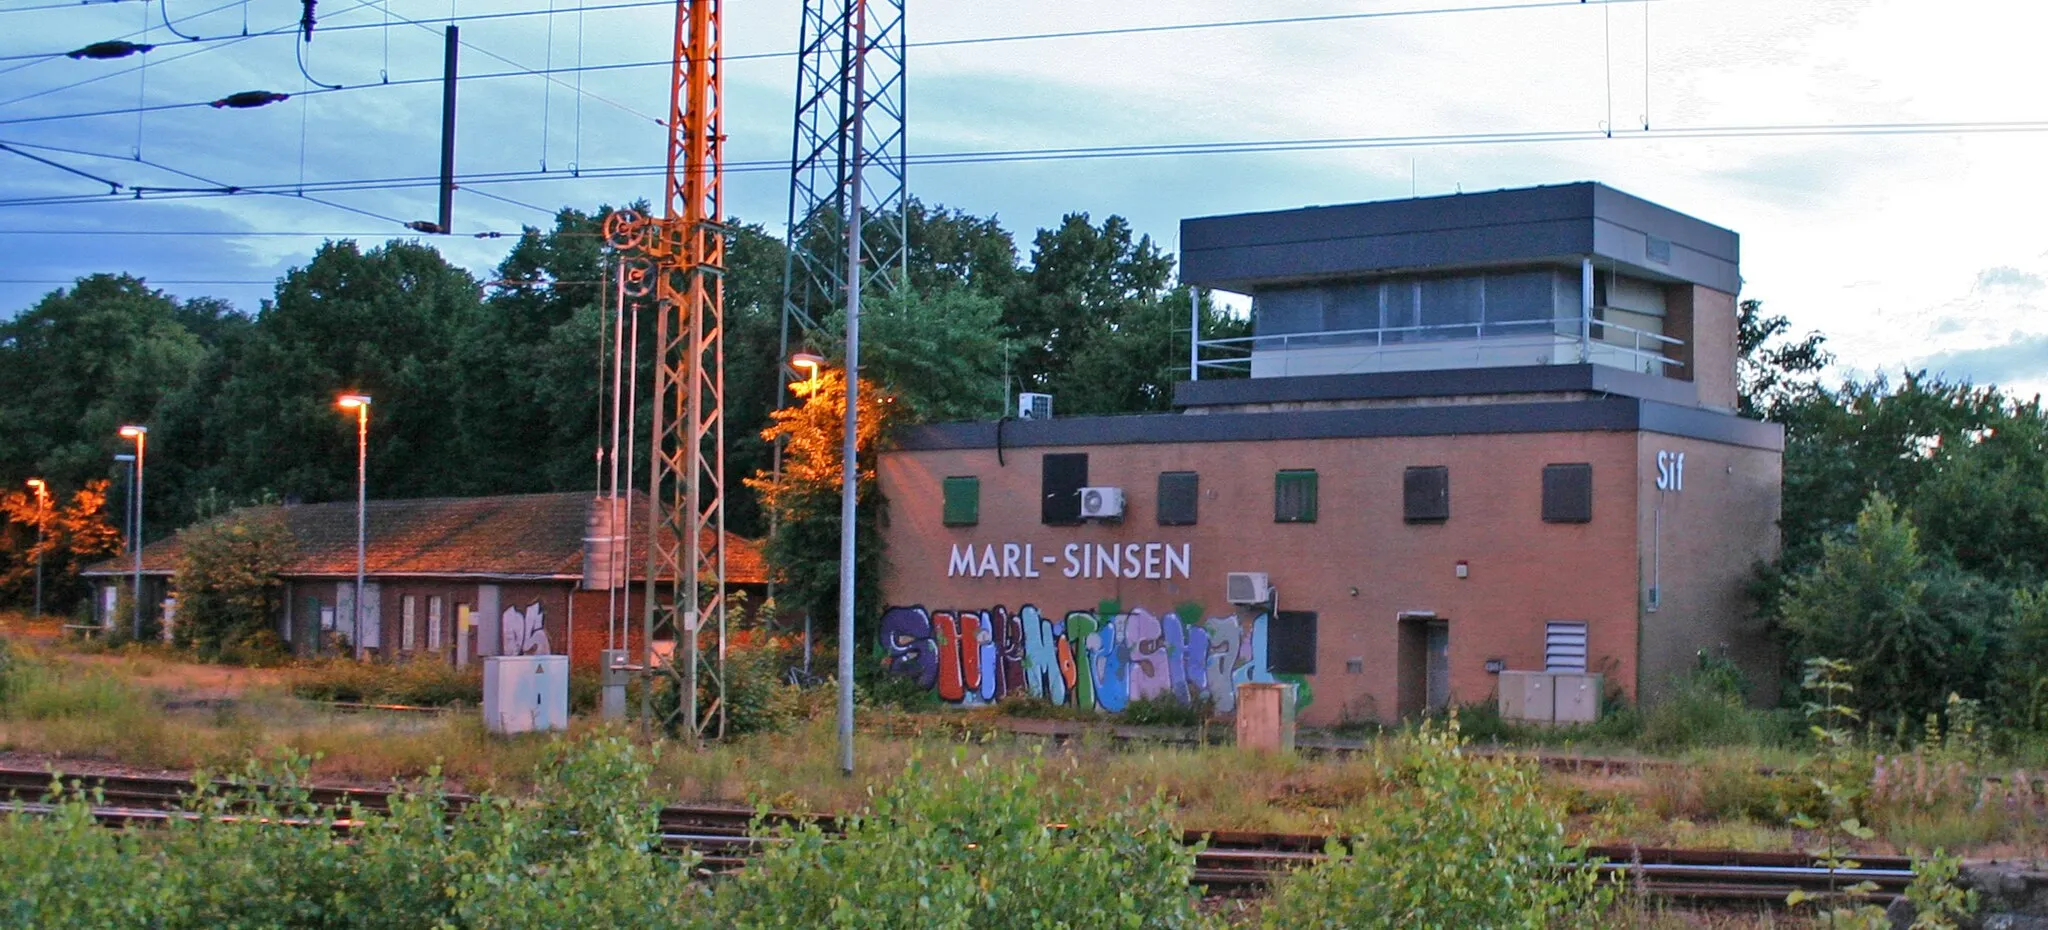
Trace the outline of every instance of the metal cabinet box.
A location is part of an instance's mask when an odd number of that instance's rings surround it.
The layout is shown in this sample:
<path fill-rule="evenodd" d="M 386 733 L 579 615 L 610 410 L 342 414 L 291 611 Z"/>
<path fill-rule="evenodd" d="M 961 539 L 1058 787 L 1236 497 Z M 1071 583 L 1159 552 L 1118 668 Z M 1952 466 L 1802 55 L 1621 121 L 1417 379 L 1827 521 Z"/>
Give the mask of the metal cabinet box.
<path fill-rule="evenodd" d="M 567 656 L 492 656 L 484 660 L 482 708 L 487 729 L 494 733 L 505 734 L 566 729 L 568 722 L 567 696 L 569 672 Z"/>
<path fill-rule="evenodd" d="M 1560 724 L 1592 723 L 1598 720 L 1604 681 L 1601 674 L 1528 671 L 1501 671 L 1498 676 L 1499 712 L 1504 719 L 1525 723 Z"/>

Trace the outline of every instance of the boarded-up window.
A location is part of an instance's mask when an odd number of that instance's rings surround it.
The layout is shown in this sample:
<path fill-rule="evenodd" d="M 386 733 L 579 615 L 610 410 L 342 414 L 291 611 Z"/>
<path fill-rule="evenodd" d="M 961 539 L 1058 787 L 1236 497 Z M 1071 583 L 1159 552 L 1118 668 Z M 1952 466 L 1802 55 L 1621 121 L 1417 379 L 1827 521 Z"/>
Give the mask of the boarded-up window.
<path fill-rule="evenodd" d="M 943 508 L 942 523 L 947 526 L 971 526 L 978 524 L 979 493 L 980 489 L 978 476 L 951 476 L 943 480 Z"/>
<path fill-rule="evenodd" d="M 1582 621 L 1551 621 L 1546 623 L 1545 672 L 1573 672 L 1584 673 L 1587 669 L 1587 624 Z"/>
<path fill-rule="evenodd" d="M 1192 472 L 1161 472 L 1158 478 L 1157 509 L 1157 523 L 1163 526 L 1181 526 L 1197 524 L 1199 485 L 1198 473 Z"/>
<path fill-rule="evenodd" d="M 402 626 L 401 633 L 401 647 L 403 651 L 414 651 L 417 647 L 417 598 L 412 595 L 404 595 L 401 601 Z"/>
<path fill-rule="evenodd" d="M 1082 524 L 1080 489 L 1088 484 L 1088 455 L 1084 453 L 1044 454 L 1042 462 L 1042 493 L 1041 522 L 1046 525 L 1078 525 Z"/>
<path fill-rule="evenodd" d="M 1279 611 L 1271 621 L 1268 640 L 1268 668 L 1275 674 L 1314 674 L 1316 670 L 1317 632 L 1317 613 L 1302 611 Z"/>
<path fill-rule="evenodd" d="M 1438 523 L 1447 521 L 1450 512 L 1448 497 L 1448 468 L 1444 466 L 1408 467 L 1404 473 L 1404 521 L 1411 523 Z"/>
<path fill-rule="evenodd" d="M 1542 519 L 1546 522 L 1577 523 L 1590 522 L 1592 505 L 1591 465 L 1586 463 L 1545 465 L 1542 481 Z"/>
<path fill-rule="evenodd" d="M 1318 506 L 1318 475 L 1314 469 L 1292 469 L 1277 471 L 1275 489 L 1275 522 L 1287 522 L 1316 523 Z"/>
<path fill-rule="evenodd" d="M 444 635 L 444 599 L 440 596 L 429 596 L 428 601 L 427 634 L 427 649 L 438 650 L 442 648 Z"/>

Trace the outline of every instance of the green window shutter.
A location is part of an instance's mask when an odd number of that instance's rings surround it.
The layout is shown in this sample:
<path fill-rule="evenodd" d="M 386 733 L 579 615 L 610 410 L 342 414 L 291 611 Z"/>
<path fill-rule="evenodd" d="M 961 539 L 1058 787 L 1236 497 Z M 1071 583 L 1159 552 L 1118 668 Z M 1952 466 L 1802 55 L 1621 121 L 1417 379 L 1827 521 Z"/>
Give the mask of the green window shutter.
<path fill-rule="evenodd" d="M 945 526 L 970 526 L 978 524 L 979 496 L 979 478 L 974 476 L 955 476 L 944 478 L 943 491 L 944 500 L 942 522 Z"/>
<path fill-rule="evenodd" d="M 1275 498 L 1275 521 L 1285 523 L 1293 522 L 1308 523 L 1316 522 L 1318 506 L 1318 474 L 1312 469 L 1282 470 L 1276 473 Z"/>

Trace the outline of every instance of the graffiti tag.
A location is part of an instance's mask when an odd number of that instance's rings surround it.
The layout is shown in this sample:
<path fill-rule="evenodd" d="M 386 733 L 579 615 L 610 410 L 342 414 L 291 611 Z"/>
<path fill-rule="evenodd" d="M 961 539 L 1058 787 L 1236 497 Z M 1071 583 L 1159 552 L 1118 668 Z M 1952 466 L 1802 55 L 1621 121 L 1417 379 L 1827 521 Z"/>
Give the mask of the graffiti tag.
<path fill-rule="evenodd" d="M 1276 681 L 1267 664 L 1267 616 L 1262 613 L 1248 619 L 1233 615 L 1201 619 L 1199 608 L 1156 614 L 1141 608 L 1123 610 L 1110 603 L 1096 610 L 1073 610 L 1055 618 L 1028 604 L 1011 611 L 1005 607 L 931 611 L 920 605 L 888 607 L 880 624 L 884 668 L 955 704 L 986 704 L 1014 694 L 1028 694 L 1058 704 L 1118 713 L 1133 700 L 1209 701 L 1220 712 L 1234 712 L 1236 684 Z"/>

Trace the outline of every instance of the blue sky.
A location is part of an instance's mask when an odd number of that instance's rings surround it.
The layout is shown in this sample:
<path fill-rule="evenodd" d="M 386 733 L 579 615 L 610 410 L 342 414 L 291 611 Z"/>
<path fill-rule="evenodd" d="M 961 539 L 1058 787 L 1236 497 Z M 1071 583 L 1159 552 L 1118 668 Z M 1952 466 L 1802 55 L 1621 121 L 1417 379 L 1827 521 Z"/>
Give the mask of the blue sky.
<path fill-rule="evenodd" d="M 1580 140 L 914 167 L 910 187 L 922 199 L 1000 217 L 1027 249 L 1031 232 L 1071 211 L 1124 214 L 1171 249 L 1183 216 L 1596 179 L 1742 233 L 1745 294 L 1830 337 L 1845 373 L 1870 373 L 1923 365 L 2032 392 L 2048 388 L 2048 190 L 2039 166 L 2048 162 L 2048 62 L 2038 48 L 2048 9 L 1992 0 L 1686 0 L 1562 5 L 1535 0 L 1124 0 L 1120 2 L 909 0 L 913 41 L 1263 18 L 1525 5 L 1530 7 L 912 49 L 909 144 L 913 153 L 1131 144 L 1551 132 L 1594 136 Z M 0 141 L 104 154 L 35 153 L 126 185 L 191 186 L 197 183 L 132 157 L 235 186 L 432 175 L 437 171 L 439 90 L 431 82 L 309 95 L 288 35 L 189 46 L 162 27 L 165 11 L 187 35 L 239 35 L 293 24 L 299 5 L 287 0 L 106 2 L 26 12 L 51 0 L 0 0 Z M 392 222 L 292 196 L 0 205 L 0 315 L 19 311 L 59 281 L 100 270 L 140 273 L 177 295 L 220 295 L 253 312 L 275 278 L 334 232 L 371 240 L 408 234 Z M 662 157 L 666 70 L 634 68 L 561 77 L 570 87 L 530 76 L 463 83 L 459 172 L 552 171 L 547 180 L 475 188 L 546 209 L 655 196 L 657 180 L 573 178 L 571 170 L 657 163 Z M 549 8 L 549 0 L 322 0 L 314 42 L 300 47 L 313 80 L 352 86 L 439 76 L 439 17 Z M 577 0 L 551 0 L 560 14 L 464 23 L 463 74 L 663 59 L 668 52 L 669 13 L 660 7 L 576 13 Z M 729 159 L 787 158 L 794 60 L 772 57 L 732 61 L 727 68 Z M 728 2 L 727 53 L 737 56 L 795 47 L 798 0 Z M 104 185 L 0 151 L 0 200 L 103 193 Z M 739 218 L 780 226 L 787 180 L 773 171 L 731 175 L 727 206 Z M 421 187 L 319 195 L 347 207 L 401 220 L 432 217 L 435 191 Z M 546 223 L 545 213 L 467 191 L 456 195 L 458 233 Z M 84 112 L 203 101 L 250 88 L 302 94 L 262 110 L 181 109 L 50 120 Z M 6 57 L 63 50 L 146 29 L 157 50 L 116 62 Z M 505 242 L 459 237 L 435 239 L 450 259 L 482 274 L 503 254 Z M 2003 123 L 2005 131 L 1845 134 L 1827 126 Z"/>

